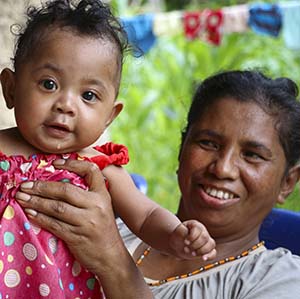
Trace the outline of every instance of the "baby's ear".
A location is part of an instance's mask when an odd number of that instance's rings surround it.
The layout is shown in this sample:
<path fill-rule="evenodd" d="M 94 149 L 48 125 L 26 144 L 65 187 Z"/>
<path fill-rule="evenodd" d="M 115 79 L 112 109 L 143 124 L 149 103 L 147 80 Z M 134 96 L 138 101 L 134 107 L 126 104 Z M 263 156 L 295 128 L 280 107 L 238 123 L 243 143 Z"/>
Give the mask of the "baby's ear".
<path fill-rule="evenodd" d="M 122 102 L 118 101 L 117 100 L 114 104 L 114 106 L 110 116 L 105 125 L 106 125 L 106 128 L 111 124 L 113 120 L 117 117 L 122 110 L 124 105 L 123 104 Z"/>
<path fill-rule="evenodd" d="M 277 199 L 277 203 L 282 204 L 284 203 L 286 198 L 291 194 L 300 178 L 300 164 L 298 164 L 290 169 L 288 172 L 288 173 L 283 180 L 281 189 L 280 194 L 279 194 Z"/>
<path fill-rule="evenodd" d="M 2 90 L 3 94 L 6 104 L 7 108 L 12 109 L 14 106 L 14 102 L 15 82 L 15 73 L 11 70 L 8 68 L 6 68 L 2 70 L 0 78 L 1 80 Z"/>

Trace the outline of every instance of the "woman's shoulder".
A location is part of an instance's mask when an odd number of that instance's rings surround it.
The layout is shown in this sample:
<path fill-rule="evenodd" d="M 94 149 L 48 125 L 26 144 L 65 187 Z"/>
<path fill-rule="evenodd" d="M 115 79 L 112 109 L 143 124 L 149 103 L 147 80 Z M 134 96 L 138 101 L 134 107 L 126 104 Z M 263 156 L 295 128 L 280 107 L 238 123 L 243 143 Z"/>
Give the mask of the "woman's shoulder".
<path fill-rule="evenodd" d="M 215 268 L 214 271 L 208 271 L 199 275 L 185 279 L 175 281 L 151 288 L 154 294 L 156 299 L 162 298 L 175 299 L 183 298 L 194 299 L 199 298 L 234 299 L 252 299 L 254 298 L 267 299 L 275 297 L 282 299 L 297 298 L 300 293 L 300 258 L 291 254 L 288 250 L 282 249 L 277 249 L 272 251 L 268 250 L 243 258 L 238 262 L 226 265 L 228 267 Z"/>
<path fill-rule="evenodd" d="M 271 250 L 267 250 L 258 255 L 254 262 L 257 267 L 266 267 L 270 270 L 272 269 L 276 270 L 279 268 L 282 270 L 289 268 L 293 265 L 292 269 L 296 271 L 300 271 L 300 256 L 292 254 L 290 250 L 281 247 L 276 249 Z M 299 278 L 300 280 L 300 275 Z"/>
<path fill-rule="evenodd" d="M 254 255 L 252 259 L 246 259 L 239 270 L 234 282 L 232 291 L 240 290 L 241 294 L 240 298 L 268 298 L 277 297 L 282 299 L 289 298 L 297 298 L 300 293 L 300 256 L 294 255 L 288 250 L 283 248 L 279 248 L 272 250 L 266 250 L 257 255 Z M 241 287 L 245 284 L 244 288 Z"/>
<path fill-rule="evenodd" d="M 267 299 L 277 297 L 282 299 L 295 298 L 300 295 L 300 257 L 291 254 L 291 252 L 282 248 L 274 250 L 266 250 L 255 253 L 241 259 L 191 277 L 184 279 L 177 280 L 158 286 L 152 288 L 155 298 L 162 298 L 175 299 L 184 298 L 193 299 L 197 298 L 236 299 L 250 299 L 254 298 Z"/>
<path fill-rule="evenodd" d="M 295 274 L 298 273 L 297 279 L 298 277 L 299 287 L 300 287 L 300 255 L 295 255 L 287 249 L 281 247 L 276 249 L 271 250 L 267 250 L 260 255 L 255 262 L 257 268 L 261 267 L 266 268 L 268 272 L 273 271 L 274 272 L 279 272 L 282 277 L 291 275 L 291 273 Z M 288 273 L 283 273 L 286 271 Z"/>

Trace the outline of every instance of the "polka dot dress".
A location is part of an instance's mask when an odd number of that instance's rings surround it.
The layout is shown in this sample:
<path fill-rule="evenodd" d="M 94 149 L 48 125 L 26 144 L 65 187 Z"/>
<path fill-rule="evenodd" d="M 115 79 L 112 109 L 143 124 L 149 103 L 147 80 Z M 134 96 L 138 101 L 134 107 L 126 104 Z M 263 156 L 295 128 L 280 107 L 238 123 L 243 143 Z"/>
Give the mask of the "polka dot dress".
<path fill-rule="evenodd" d="M 82 178 L 65 170 L 56 170 L 51 163 L 57 158 L 74 159 L 83 159 L 76 154 L 60 155 L 46 155 L 42 154 L 32 155 L 27 159 L 22 156 L 6 156 L 0 152 L 0 211 L 1 215 L 0 224 L 0 299 L 35 299 L 40 298 L 63 299 L 73 299 L 104 298 L 99 283 L 93 274 L 84 269 L 74 258 L 69 251 L 64 242 L 53 235 L 29 222 L 27 217 L 23 210 L 14 198 L 22 182 L 29 180 L 38 180 L 61 181 L 74 184 L 82 188 L 88 189 Z M 122 165 L 128 163 L 128 154 L 125 146 L 108 143 L 94 148 L 103 154 L 90 159 L 102 169 L 111 164 Z"/>

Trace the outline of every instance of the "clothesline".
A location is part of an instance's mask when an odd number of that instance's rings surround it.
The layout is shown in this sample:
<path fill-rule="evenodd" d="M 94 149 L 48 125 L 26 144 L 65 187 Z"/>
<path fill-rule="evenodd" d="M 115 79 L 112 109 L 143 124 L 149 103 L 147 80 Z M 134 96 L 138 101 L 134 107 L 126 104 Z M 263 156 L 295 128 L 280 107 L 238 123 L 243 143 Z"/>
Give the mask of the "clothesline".
<path fill-rule="evenodd" d="M 197 11 L 176 11 L 161 13 L 149 13 L 132 16 L 121 16 L 121 20 L 128 35 L 130 42 L 136 45 L 146 53 L 155 45 L 156 39 L 162 36 L 180 34 L 184 34 L 187 40 L 200 39 L 217 46 L 221 45 L 223 35 L 233 33 L 242 33 L 251 30 L 258 34 L 268 35 L 276 38 L 282 34 L 283 39 L 287 47 L 294 50 L 300 50 L 300 1 L 287 1 L 274 4 L 266 3 L 255 3 L 224 7 L 216 10 L 210 9 L 205 9 Z"/>

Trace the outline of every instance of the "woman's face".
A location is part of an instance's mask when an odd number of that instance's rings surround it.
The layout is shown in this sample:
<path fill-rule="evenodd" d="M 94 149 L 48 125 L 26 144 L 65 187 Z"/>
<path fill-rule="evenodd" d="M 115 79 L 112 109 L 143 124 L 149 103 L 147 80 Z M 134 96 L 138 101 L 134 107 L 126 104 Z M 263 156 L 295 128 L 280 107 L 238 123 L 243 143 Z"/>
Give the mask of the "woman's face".
<path fill-rule="evenodd" d="M 258 230 L 262 221 L 276 202 L 280 202 L 284 181 L 284 176 L 286 161 L 283 149 L 279 141 L 278 133 L 275 129 L 275 120 L 254 103 L 241 103 L 232 98 L 225 98 L 215 102 L 204 111 L 200 120 L 191 126 L 183 145 L 179 161 L 178 177 L 180 189 L 182 193 L 182 200 L 179 212 L 179 216 L 182 220 L 194 218 L 205 224 L 213 237 L 218 238 L 229 236 L 233 238 Z"/>

